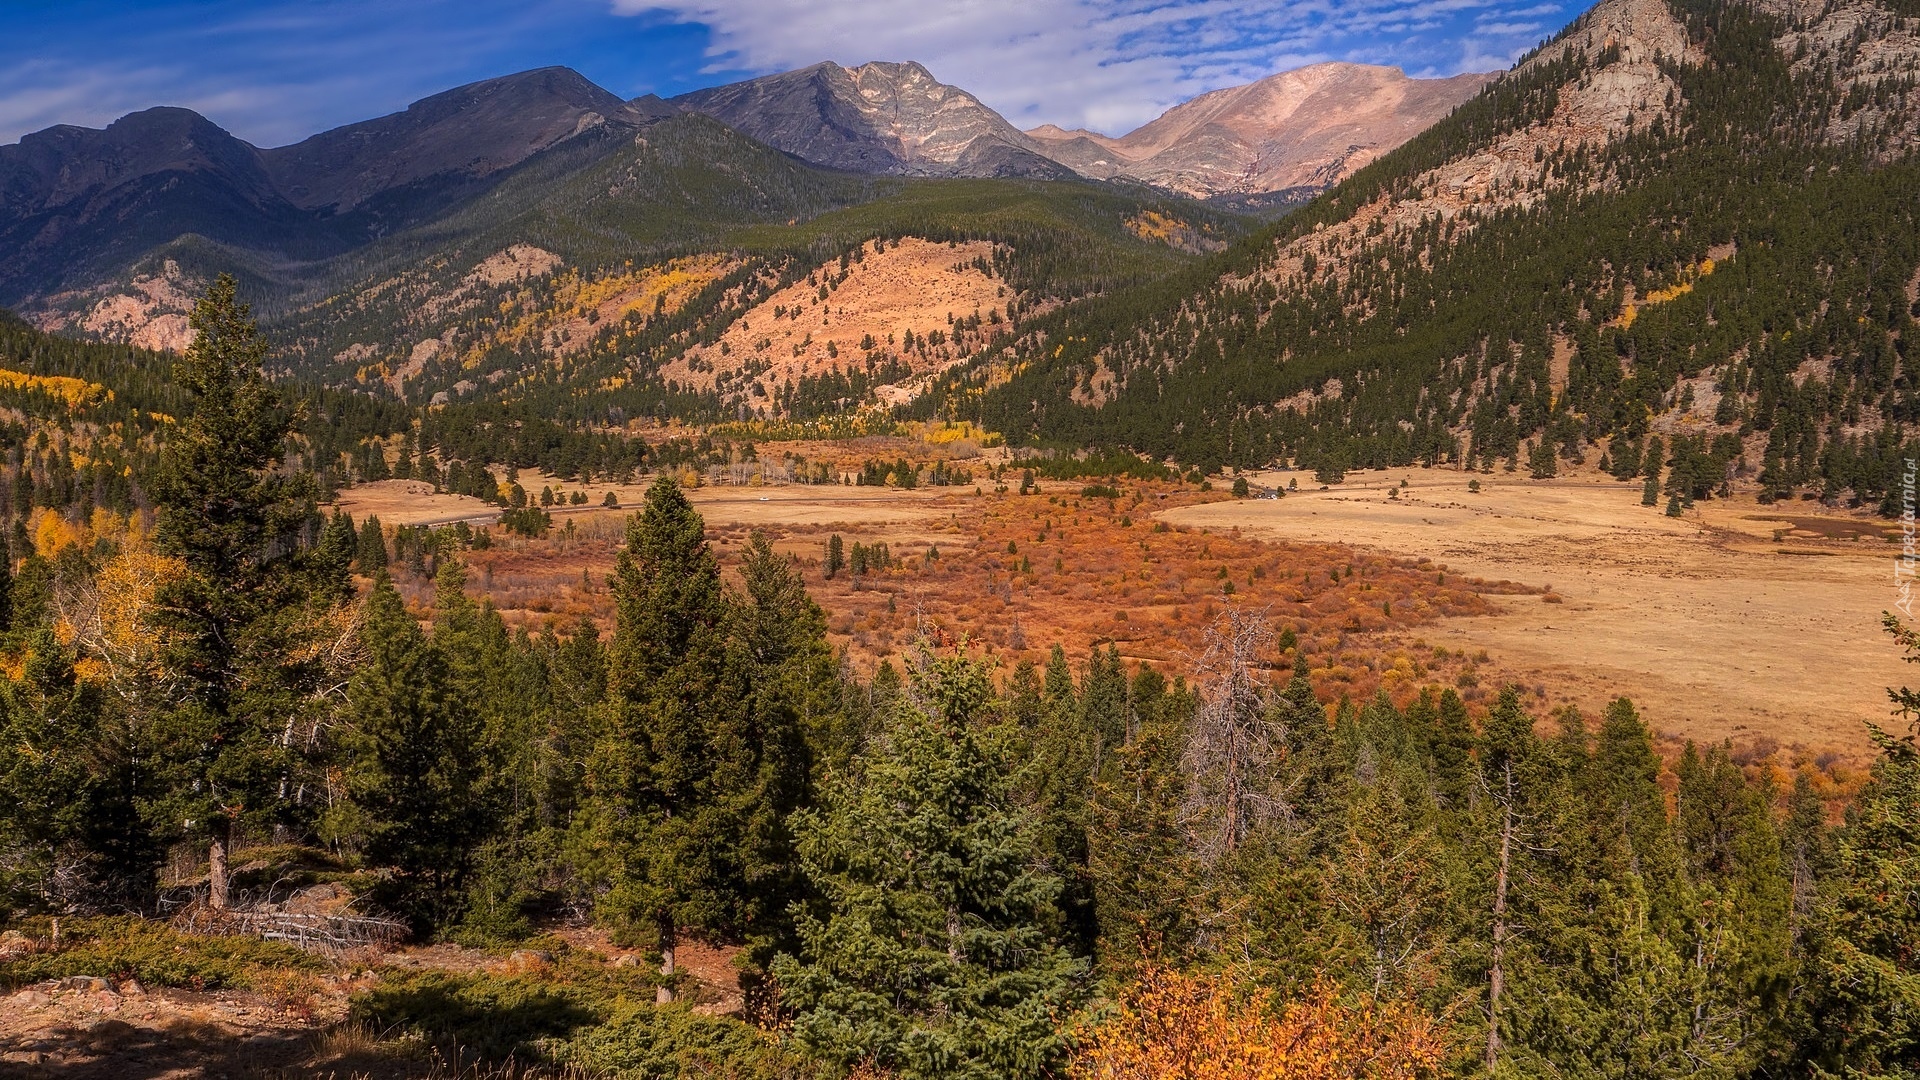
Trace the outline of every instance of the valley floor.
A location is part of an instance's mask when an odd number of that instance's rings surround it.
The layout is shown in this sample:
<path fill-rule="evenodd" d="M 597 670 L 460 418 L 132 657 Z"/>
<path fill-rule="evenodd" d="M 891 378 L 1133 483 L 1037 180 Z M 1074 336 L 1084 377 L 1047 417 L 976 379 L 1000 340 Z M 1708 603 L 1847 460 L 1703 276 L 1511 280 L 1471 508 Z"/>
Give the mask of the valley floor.
<path fill-rule="evenodd" d="M 1548 586 L 1566 602 L 1548 606 L 1537 596 L 1494 596 L 1495 614 L 1448 619 L 1422 637 L 1455 648 L 1487 649 L 1505 673 L 1593 709 L 1617 694 L 1633 697 L 1652 726 L 1665 735 L 1710 741 L 1772 738 L 1787 746 L 1866 748 L 1864 721 L 1888 721 L 1887 687 L 1912 679 L 1879 621 L 1897 600 L 1893 573 L 1899 538 L 1898 523 L 1834 511 L 1809 502 L 1760 505 L 1751 496 L 1701 502 L 1677 520 L 1640 503 L 1639 486 L 1593 475 L 1543 481 L 1442 469 L 1355 474 L 1329 490 L 1302 490 L 1283 500 L 1244 500 L 1178 508 L 1161 515 L 1170 521 L 1291 541 L 1343 542 L 1436 561 L 1456 572 Z M 1305 474 L 1270 473 L 1255 480 L 1280 485 Z"/>
<path fill-rule="evenodd" d="M 1806 758 L 1831 750 L 1851 755 L 1868 749 L 1864 723 L 1888 720 L 1887 689 L 1908 676 L 1879 620 L 1894 605 L 1898 523 L 1801 502 L 1761 506 L 1751 496 L 1701 502 L 1678 519 L 1641 504 L 1639 487 L 1593 473 L 1538 482 L 1511 474 L 1414 469 L 1357 474 L 1325 491 L 1294 471 L 1249 475 L 1256 487 L 1303 486 L 1277 501 L 1159 492 L 1131 510 L 1139 526 L 1121 531 L 1105 500 L 1079 499 L 1080 483 L 1046 483 L 1038 502 L 974 494 L 974 487 L 912 490 L 834 486 L 704 486 L 690 492 L 724 561 L 755 527 L 769 530 L 777 548 L 801 558 L 838 643 L 868 663 L 906 646 L 919 623 L 946 624 L 992 646 L 1022 640 L 1036 650 L 1060 639 L 1077 659 L 1089 645 L 1114 641 L 1126 657 L 1177 663 L 1221 600 L 1200 588 L 1223 556 L 1290 569 L 1339 561 L 1333 545 L 1473 584 L 1477 602 L 1405 625 L 1367 625 L 1363 638 L 1383 672 L 1397 654 L 1420 661 L 1419 680 L 1452 684 L 1460 674 L 1430 652 L 1436 645 L 1455 658 L 1480 653 L 1479 687 L 1519 681 L 1538 716 L 1569 703 L 1594 716 L 1613 696 L 1630 696 L 1665 738 L 1744 742 L 1764 758 L 1772 743 Z M 561 511 L 555 525 L 574 521 L 574 538 L 474 554 L 477 582 L 509 615 L 534 624 L 609 613 L 609 597 L 581 580 L 605 581 L 625 513 L 599 509 L 607 487 L 591 485 L 588 506 Z M 343 492 L 342 505 L 358 519 L 371 511 L 389 525 L 493 520 L 498 509 L 402 480 Z M 819 552 L 831 531 L 912 558 L 934 545 L 947 556 L 946 573 L 859 582 L 820 579 Z M 1111 560 L 1143 541 L 1155 583 L 1124 584 Z M 1271 579 L 1255 581 L 1236 571 L 1239 603 L 1256 609 L 1275 599 Z M 624 508 L 639 505 L 645 485 L 612 488 Z M 1016 574 L 1007 541 L 1032 558 L 1033 573 Z M 1182 531 L 1202 538 L 1196 551 L 1171 544 Z M 967 612 L 972 593 L 1004 599 Z M 1365 680 L 1346 689 L 1361 695 L 1384 683 Z M 1066 556 L 1057 585 L 1051 576 L 1056 555 Z M 1175 534 L 1150 533 L 1148 522 L 1164 522 Z M 1034 543 L 1049 521 L 1055 527 L 1045 546 Z M 1110 621 L 1130 608 L 1131 624 Z M 535 490 L 548 478 L 522 477 Z"/>

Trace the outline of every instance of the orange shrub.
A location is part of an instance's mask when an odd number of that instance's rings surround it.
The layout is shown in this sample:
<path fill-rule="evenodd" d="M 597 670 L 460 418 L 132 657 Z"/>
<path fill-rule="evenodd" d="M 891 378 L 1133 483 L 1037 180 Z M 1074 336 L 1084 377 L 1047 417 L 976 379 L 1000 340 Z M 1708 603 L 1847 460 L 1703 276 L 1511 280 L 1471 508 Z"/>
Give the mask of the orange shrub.
<path fill-rule="evenodd" d="M 1322 983 L 1274 1013 L 1227 977 L 1147 968 L 1112 1014 L 1090 1027 L 1070 1067 L 1075 1080 L 1408 1080 L 1437 1074 L 1447 1039 L 1443 1023 L 1411 1006 L 1367 1001 L 1352 1005 L 1342 1000 L 1332 984 Z"/>

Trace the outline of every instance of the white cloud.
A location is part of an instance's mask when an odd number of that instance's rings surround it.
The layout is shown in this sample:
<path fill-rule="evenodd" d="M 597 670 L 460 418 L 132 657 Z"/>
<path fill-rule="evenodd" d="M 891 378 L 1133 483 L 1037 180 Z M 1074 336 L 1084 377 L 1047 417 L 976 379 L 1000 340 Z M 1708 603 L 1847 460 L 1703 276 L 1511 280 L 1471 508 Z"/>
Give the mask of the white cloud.
<path fill-rule="evenodd" d="M 830 59 L 848 65 L 874 60 L 920 60 L 944 81 L 966 88 L 1022 126 L 1048 122 L 1118 133 L 1151 119 L 1166 108 L 1208 90 L 1243 83 L 1303 64 L 1332 59 L 1395 64 L 1429 74 L 1454 74 L 1460 62 L 1515 55 L 1533 41 L 1507 40 L 1538 28 L 1523 17 L 1542 13 L 1543 4 L 1515 0 L 947 0 L 610 0 L 616 14 L 659 14 L 706 25 L 713 33 L 710 70 L 772 72 Z M 1461 24 L 1459 33 L 1444 32 L 1453 21 Z"/>

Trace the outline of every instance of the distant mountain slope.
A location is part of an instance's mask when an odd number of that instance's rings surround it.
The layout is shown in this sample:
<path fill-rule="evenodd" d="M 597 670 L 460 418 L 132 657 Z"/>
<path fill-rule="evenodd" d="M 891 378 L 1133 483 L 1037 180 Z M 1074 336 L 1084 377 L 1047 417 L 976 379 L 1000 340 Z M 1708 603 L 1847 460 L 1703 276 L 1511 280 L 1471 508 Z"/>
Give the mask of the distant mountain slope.
<path fill-rule="evenodd" d="M 672 100 L 675 105 L 711 116 L 768 144 L 821 166 L 871 174 L 920 176 L 1066 178 L 1072 172 L 1044 156 L 1031 139 L 966 91 L 940 82 L 920 64 L 874 62 L 851 68 L 828 62 L 797 70 L 689 93 Z"/>
<path fill-rule="evenodd" d="M 1433 124 L 1492 80 L 1493 74 L 1468 74 L 1446 79 L 1409 79 L 1397 68 L 1345 63 L 1325 63 L 1280 73 L 1250 84 L 1210 92 L 1171 109 L 1156 120 L 1120 138 L 1048 126 L 1025 132 L 1050 156 L 1087 176 L 1134 178 L 1197 198 L 1326 188 Z"/>
<path fill-rule="evenodd" d="M 0 282 L 0 302 L 33 311 L 60 293 L 122 278 L 160 248 L 186 237 L 260 256 L 267 264 L 303 263 L 328 258 L 441 214 L 492 186 L 510 168 L 582 134 L 603 128 L 632 133 L 672 110 L 626 103 L 565 68 L 548 68 L 472 84 L 425 99 L 400 113 L 329 131 L 292 146 L 258 150 L 190 110 L 160 107 L 129 115 L 100 130 L 60 125 L 0 148 Z"/>
<path fill-rule="evenodd" d="M 1207 467 L 1288 462 L 1338 477 L 1345 469 L 1436 462 L 1552 473 L 1557 460 L 1599 457 L 1624 479 L 1654 474 L 1660 497 L 1703 498 L 1728 487 L 1876 503 L 1888 496 L 1901 458 L 1920 455 L 1920 381 L 1910 367 L 1920 293 L 1920 170 L 1913 158 L 1920 121 L 1920 22 L 1904 7 L 1858 0 L 1808 10 L 1769 0 L 1606 0 L 1451 115 L 1217 261 L 1177 277 L 1070 306 L 1035 321 L 915 406 L 920 414 L 974 418 L 1014 439 L 1133 449 Z"/>
<path fill-rule="evenodd" d="M 548 67 L 467 85 L 416 102 L 402 112 L 326 131 L 296 144 L 260 152 L 267 170 L 286 199 L 303 208 L 346 212 L 374 198 L 433 180 L 485 178 L 510 167 L 568 137 L 605 123 L 637 128 L 670 111 L 629 104 L 566 67 Z"/>
<path fill-rule="evenodd" d="M 331 233 L 280 193 L 257 150 L 188 109 L 157 108 L 127 115 L 101 131 L 64 125 L 37 132 L 0 151 L 0 303 L 15 303 L 30 293 L 97 279 L 183 233 L 194 232 L 217 242 L 304 249 L 327 245 Z"/>

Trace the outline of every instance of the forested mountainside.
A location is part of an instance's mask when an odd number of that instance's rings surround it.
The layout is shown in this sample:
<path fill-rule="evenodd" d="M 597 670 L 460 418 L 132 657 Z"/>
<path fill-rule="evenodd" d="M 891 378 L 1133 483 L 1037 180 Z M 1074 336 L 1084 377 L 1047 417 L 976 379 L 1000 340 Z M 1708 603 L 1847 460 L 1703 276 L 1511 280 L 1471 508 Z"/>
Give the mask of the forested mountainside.
<path fill-rule="evenodd" d="M 1624 478 L 1671 461 L 1683 495 L 1702 498 L 1732 479 L 1782 494 L 1801 487 L 1878 501 L 1920 411 L 1920 388 L 1906 366 L 1920 267 L 1916 11 L 1864 1 L 1794 6 L 1719 0 L 1605 0 L 1454 114 L 1272 228 L 1185 274 L 1054 312 L 950 379 L 917 410 L 975 419 L 1016 439 L 1127 448 L 1208 468 L 1290 461 L 1336 476 L 1345 469 L 1448 460 L 1480 467 L 1526 458 L 1536 472 L 1601 451 Z"/>
<path fill-rule="evenodd" d="M 647 415 L 701 421 L 881 403 L 876 389 L 945 369 L 1034 310 L 1158 278 L 1245 233 L 1244 220 L 1145 189 L 1082 181 L 944 180 L 852 175 L 811 166 L 694 112 L 586 124 L 508 166 L 437 182 L 435 212 L 408 228 L 322 244 L 305 214 L 354 214 L 426 183 L 408 175 L 432 167 L 395 148 L 383 168 L 398 187 L 369 194 L 366 182 L 254 151 L 202 121 L 190 129 L 259 180 L 261 202 L 284 208 L 304 254 L 248 216 L 233 222 L 180 193 L 220 187 L 198 160 L 213 154 L 189 139 L 185 164 L 163 153 L 91 197 L 116 205 L 131 230 L 88 260 L 140 253 L 124 284 L 69 291 L 30 302 L 31 318 L 45 330 L 177 350 L 187 342 L 186 310 L 217 273 L 233 273 L 276 343 L 276 375 L 414 403 L 477 401 L 543 418 L 602 423 Z M 853 283 L 896 296 L 869 299 L 872 317 L 829 326 L 816 316 L 829 307 L 816 290 L 837 291 L 871 246 L 909 238 L 953 246 L 939 271 L 965 287 L 923 290 L 922 311 L 880 310 L 912 299 L 887 259 Z M 504 91 L 424 102 L 352 144 L 418 143 L 431 150 L 503 109 Z M 564 94 L 536 94 L 519 126 L 565 120 L 578 87 L 562 79 Z M 790 320 L 781 332 L 723 342 L 729 330 L 760 306 Z M 222 223 L 147 247 L 156 216 L 190 226 L 209 213 Z M 331 202 L 316 210 L 289 206 L 279 188 L 302 176 Z M 91 134 L 124 143 L 145 119 Z M 801 363 L 778 379 L 763 377 L 783 357 Z M 786 342 L 803 306 L 817 318 Z M 299 143 L 302 160 L 328 156 Z"/>
<path fill-rule="evenodd" d="M 13 522 L 12 551 L 33 550 L 24 532 L 29 515 L 40 506 L 61 511 L 81 523 L 91 520 L 96 509 L 125 515 L 149 505 L 144 489 L 168 432 L 190 396 L 174 377 L 175 356 L 120 345 L 79 342 L 44 333 L 13 317 L 0 312 L 0 447 L 0 498 Z M 368 440 L 394 436 L 408 427 L 411 415 L 396 403 L 308 386 L 293 386 L 288 392 L 293 432 L 285 464 L 300 471 L 315 471 L 324 488 L 348 478 L 326 467 Z"/>
<path fill-rule="evenodd" d="M 621 151 L 558 186 L 505 184 L 464 238 L 465 215 L 434 238 L 445 244 L 269 324 L 293 372 L 417 403 L 479 401 L 528 405 L 539 414 L 595 423 L 645 416 L 701 421 L 793 413 L 780 403 L 815 398 L 859 406 L 876 400 L 848 383 L 890 384 L 906 370 L 955 363 L 1032 310 L 1159 277 L 1193 260 L 1198 245 L 1222 246 L 1245 229 L 1238 219 L 1096 184 L 977 180 L 874 180 L 823 173 L 783 158 L 700 116 L 662 123 L 659 139 Z M 953 296 L 915 316 L 913 296 L 877 300 L 874 320 L 841 319 L 854 292 L 888 289 L 898 276 L 890 262 L 867 258 L 908 241 L 950 249 L 933 260 Z M 763 324 L 786 326 L 734 344 L 722 339 L 756 310 Z M 813 357 L 808 373 L 766 374 L 803 354 Z M 1150 221 L 1180 232 L 1153 236 Z"/>

